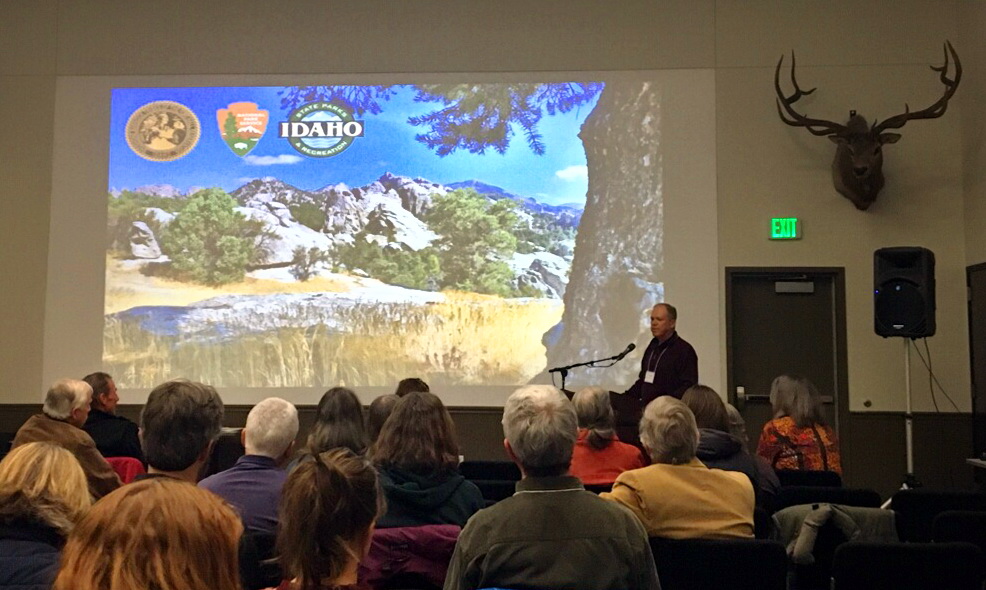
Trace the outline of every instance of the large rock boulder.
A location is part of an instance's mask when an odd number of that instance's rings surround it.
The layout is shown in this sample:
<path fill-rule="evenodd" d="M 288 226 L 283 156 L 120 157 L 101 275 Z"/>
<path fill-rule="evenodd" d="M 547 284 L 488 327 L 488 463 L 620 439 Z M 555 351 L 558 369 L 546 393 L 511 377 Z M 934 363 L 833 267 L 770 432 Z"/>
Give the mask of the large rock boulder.
<path fill-rule="evenodd" d="M 128 236 L 130 252 L 133 258 L 142 259 L 154 259 L 159 258 L 162 254 L 160 247 L 153 232 L 145 222 L 141 221 L 134 221 L 131 225 Z"/>

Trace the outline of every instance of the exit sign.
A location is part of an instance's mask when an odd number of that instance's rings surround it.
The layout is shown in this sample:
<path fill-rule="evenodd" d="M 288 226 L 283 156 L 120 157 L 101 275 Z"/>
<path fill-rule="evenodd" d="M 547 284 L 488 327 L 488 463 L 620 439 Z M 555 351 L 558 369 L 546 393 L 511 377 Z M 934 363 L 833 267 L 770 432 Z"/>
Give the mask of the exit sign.
<path fill-rule="evenodd" d="M 781 240 L 802 239 L 802 224 L 800 219 L 791 217 L 786 218 L 772 218 L 770 222 L 770 240 Z"/>

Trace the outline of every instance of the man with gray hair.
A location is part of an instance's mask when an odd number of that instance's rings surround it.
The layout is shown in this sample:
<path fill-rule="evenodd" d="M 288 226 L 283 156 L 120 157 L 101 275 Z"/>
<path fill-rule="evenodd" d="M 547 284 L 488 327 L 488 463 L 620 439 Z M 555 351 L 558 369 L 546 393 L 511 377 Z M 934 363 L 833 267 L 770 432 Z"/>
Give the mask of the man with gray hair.
<path fill-rule="evenodd" d="M 299 428 L 298 412 L 294 405 L 280 398 L 268 398 L 255 405 L 248 415 L 241 437 L 245 450 L 245 455 L 239 458 L 233 467 L 202 480 L 198 485 L 222 497 L 237 509 L 248 532 L 276 534 L 278 520 L 277 512 L 280 502 L 281 490 L 287 477 L 284 467 L 292 453 Z"/>
<path fill-rule="evenodd" d="M 99 498 L 121 486 L 120 479 L 97 449 L 93 440 L 82 428 L 90 411 L 92 389 L 86 382 L 74 379 L 63 379 L 54 383 L 46 394 L 41 414 L 34 415 L 17 431 L 11 448 L 32 442 L 50 442 L 63 447 L 73 453 L 85 471 L 90 492 L 95 498 Z"/>
<path fill-rule="evenodd" d="M 168 477 L 196 483 L 202 468 L 209 457 L 213 443 L 220 433 L 224 409 L 223 402 L 214 388 L 206 384 L 180 379 L 166 382 L 154 388 L 149 395 L 140 416 L 140 433 L 142 447 L 148 466 L 148 473 L 135 478 L 142 479 L 150 477 Z"/>
<path fill-rule="evenodd" d="M 577 590 L 659 589 L 660 585 L 645 529 L 632 513 L 585 490 L 579 480 L 567 474 L 577 435 L 577 418 L 571 402 L 556 388 L 545 385 L 529 385 L 516 390 L 506 401 L 502 422 L 505 436 L 504 444 L 507 454 L 519 466 L 523 476 L 513 496 L 475 514 L 461 531 L 446 578 L 444 590 L 461 590 L 497 587 L 563 588 Z"/>

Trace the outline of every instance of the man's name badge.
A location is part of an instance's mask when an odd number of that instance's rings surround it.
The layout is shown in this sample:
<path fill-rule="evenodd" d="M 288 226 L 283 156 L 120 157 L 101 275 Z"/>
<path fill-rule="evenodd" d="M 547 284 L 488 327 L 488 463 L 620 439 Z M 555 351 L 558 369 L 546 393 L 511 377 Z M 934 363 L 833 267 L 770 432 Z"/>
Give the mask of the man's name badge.
<path fill-rule="evenodd" d="M 655 371 L 651 370 L 649 370 L 645 372 L 645 374 L 644 381 L 649 384 L 653 384 L 654 383 L 655 375 Z"/>

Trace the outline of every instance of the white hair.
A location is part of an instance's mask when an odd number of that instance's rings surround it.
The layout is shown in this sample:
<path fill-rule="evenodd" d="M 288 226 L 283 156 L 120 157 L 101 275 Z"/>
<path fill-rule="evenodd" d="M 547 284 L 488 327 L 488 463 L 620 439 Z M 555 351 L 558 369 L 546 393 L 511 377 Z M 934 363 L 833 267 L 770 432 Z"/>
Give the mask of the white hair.
<path fill-rule="evenodd" d="M 263 400 L 253 407 L 247 417 L 245 428 L 244 443 L 246 454 L 264 456 L 277 459 L 287 450 L 298 434 L 299 428 L 298 411 L 294 405 L 280 398 L 272 397 Z"/>
<path fill-rule="evenodd" d="M 699 437 L 699 433 L 694 415 L 684 403 L 670 396 L 660 396 L 649 403 L 645 409 L 640 424 L 640 439 L 654 463 L 669 464 L 682 464 L 690 462 L 696 455 Z"/>
<path fill-rule="evenodd" d="M 57 420 L 65 420 L 71 416 L 73 410 L 79 409 L 90 403 L 92 396 L 92 387 L 84 381 L 75 379 L 62 379 L 55 382 L 48 390 L 45 397 L 42 410 L 45 415 Z"/>
<path fill-rule="evenodd" d="M 557 389 L 548 385 L 528 385 L 518 389 L 506 400 L 502 422 L 504 434 L 512 450 L 525 472 L 533 476 L 543 476 L 562 475 L 569 468 L 578 430 L 576 413 L 573 404 Z"/>

